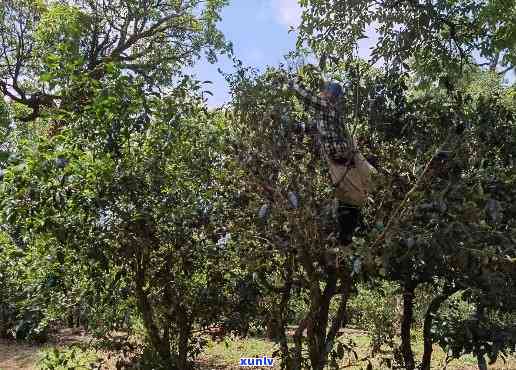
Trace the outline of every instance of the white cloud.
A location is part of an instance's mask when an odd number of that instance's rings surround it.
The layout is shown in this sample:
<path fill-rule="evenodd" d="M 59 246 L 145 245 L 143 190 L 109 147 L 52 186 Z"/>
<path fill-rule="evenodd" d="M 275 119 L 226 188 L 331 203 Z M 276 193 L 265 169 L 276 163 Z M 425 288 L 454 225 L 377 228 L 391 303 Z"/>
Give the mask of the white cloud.
<path fill-rule="evenodd" d="M 271 6 L 276 18 L 279 23 L 288 27 L 292 26 L 296 27 L 300 24 L 302 11 L 300 6 L 297 0 L 271 0 Z"/>

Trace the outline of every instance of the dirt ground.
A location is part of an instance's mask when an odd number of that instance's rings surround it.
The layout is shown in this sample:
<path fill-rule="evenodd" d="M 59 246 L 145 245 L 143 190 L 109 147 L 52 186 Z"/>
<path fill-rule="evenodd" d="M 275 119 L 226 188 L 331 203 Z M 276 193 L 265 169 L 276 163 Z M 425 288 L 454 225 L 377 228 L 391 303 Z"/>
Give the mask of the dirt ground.
<path fill-rule="evenodd" d="M 71 344 L 80 343 L 86 344 L 93 339 L 82 330 L 74 329 L 63 329 L 51 337 L 50 341 L 44 345 L 20 343 L 3 339 L 0 339 L 0 370 L 30 370 L 35 369 L 35 364 L 39 361 L 41 351 L 47 348 L 58 347 L 64 347 Z"/>
<path fill-rule="evenodd" d="M 0 369 L 5 370 L 24 370 L 33 369 L 33 365 L 39 360 L 38 354 L 40 350 L 40 347 L 32 345 L 25 345 L 8 342 L 4 340 L 0 340 Z"/>
<path fill-rule="evenodd" d="M 48 348 L 63 347 L 73 344 L 88 344 L 93 339 L 82 331 L 66 329 L 53 335 L 50 342 L 44 345 L 24 344 L 0 339 L 0 370 L 36 370 L 42 351 Z M 274 349 L 274 343 L 257 338 L 240 339 L 234 338 L 226 342 L 214 342 L 209 345 L 197 364 L 197 368 L 201 370 L 239 370 L 238 361 L 239 357 L 252 357 L 266 354 L 270 356 Z M 364 332 L 358 330 L 346 329 L 347 338 L 352 338 L 359 345 L 358 350 L 360 358 L 367 354 L 369 346 L 367 337 Z M 449 370 L 477 370 L 474 359 L 465 357 L 455 361 L 448 366 Z M 489 367 L 490 370 L 516 370 L 516 358 L 512 357 L 506 364 L 501 360 L 494 365 Z M 108 370 L 115 370 L 116 358 L 109 352 L 96 353 L 105 360 L 102 368 Z M 436 348 L 435 355 L 435 369 L 442 369 L 443 355 L 442 350 Z M 364 368 L 366 363 L 344 366 L 350 370 Z"/>

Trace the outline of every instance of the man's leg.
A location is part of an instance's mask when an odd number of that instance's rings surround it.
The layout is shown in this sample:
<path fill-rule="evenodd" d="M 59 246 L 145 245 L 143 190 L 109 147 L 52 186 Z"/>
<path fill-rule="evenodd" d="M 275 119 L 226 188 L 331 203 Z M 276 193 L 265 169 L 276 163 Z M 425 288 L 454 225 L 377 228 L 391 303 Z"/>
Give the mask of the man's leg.
<path fill-rule="evenodd" d="M 361 218 L 361 212 L 359 208 L 345 203 L 339 200 L 337 208 L 337 221 L 338 225 L 339 241 L 344 245 L 348 245 L 352 242 L 352 238 L 355 231 L 360 224 Z"/>

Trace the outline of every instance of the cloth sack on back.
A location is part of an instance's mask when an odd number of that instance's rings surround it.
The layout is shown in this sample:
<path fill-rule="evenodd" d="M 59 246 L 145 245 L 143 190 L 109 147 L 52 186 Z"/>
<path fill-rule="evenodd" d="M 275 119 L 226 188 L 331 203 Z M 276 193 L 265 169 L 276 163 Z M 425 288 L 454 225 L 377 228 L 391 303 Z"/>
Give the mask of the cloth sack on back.
<path fill-rule="evenodd" d="M 376 169 L 368 162 L 358 150 L 355 150 L 352 160 L 347 164 L 340 164 L 327 157 L 331 178 L 333 183 L 336 188 L 336 197 L 345 203 L 356 206 L 363 206 L 367 200 L 370 192 L 374 190 L 373 176 L 377 173 Z"/>

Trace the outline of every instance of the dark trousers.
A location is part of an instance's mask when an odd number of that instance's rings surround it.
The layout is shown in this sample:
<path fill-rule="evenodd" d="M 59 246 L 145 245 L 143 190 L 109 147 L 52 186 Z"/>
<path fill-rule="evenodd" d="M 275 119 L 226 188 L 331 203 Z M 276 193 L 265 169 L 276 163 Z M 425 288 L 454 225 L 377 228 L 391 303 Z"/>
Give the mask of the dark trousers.
<path fill-rule="evenodd" d="M 342 244 L 347 245 L 352 242 L 352 238 L 357 228 L 361 227 L 363 222 L 360 208 L 352 205 L 347 204 L 343 202 L 339 201 L 336 214 L 337 218 L 339 240 Z"/>

